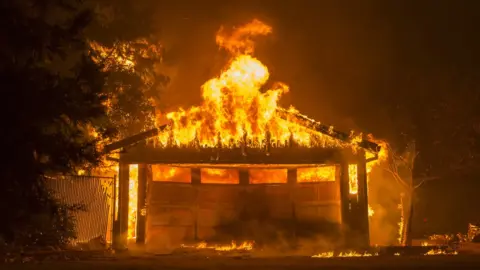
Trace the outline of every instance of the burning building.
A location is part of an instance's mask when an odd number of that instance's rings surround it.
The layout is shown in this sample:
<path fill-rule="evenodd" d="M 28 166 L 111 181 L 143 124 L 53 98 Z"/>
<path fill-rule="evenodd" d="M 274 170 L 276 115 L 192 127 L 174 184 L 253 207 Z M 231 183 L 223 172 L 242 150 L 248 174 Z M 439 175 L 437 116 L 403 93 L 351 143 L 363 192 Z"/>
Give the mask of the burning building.
<path fill-rule="evenodd" d="M 165 115 L 166 122 L 155 128 L 106 146 L 106 152 L 120 150 L 118 183 L 114 233 L 116 246 L 125 246 L 130 238 L 135 238 L 137 243 L 175 248 L 187 242 L 247 240 L 265 243 L 275 238 L 271 232 L 286 239 L 314 236 L 331 237 L 334 233 L 346 245 L 369 246 L 369 237 L 367 183 L 367 167 L 377 160 L 380 148 L 376 143 L 365 139 L 360 135 L 346 134 L 308 118 L 292 108 L 283 110 L 277 104 L 281 95 L 288 91 L 288 87 L 281 83 L 268 84 L 269 70 L 253 55 L 252 36 L 269 34 L 272 28 L 256 20 L 231 32 L 221 29 L 217 34 L 217 43 L 232 54 L 231 60 L 219 76 L 208 81 L 202 87 L 203 104 L 186 110 L 180 109 Z"/>

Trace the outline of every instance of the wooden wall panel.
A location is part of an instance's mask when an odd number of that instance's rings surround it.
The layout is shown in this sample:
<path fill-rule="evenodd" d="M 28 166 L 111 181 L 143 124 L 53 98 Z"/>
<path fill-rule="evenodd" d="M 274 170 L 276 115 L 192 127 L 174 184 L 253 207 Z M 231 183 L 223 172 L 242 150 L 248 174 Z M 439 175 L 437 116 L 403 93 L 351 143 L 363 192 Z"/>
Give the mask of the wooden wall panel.
<path fill-rule="evenodd" d="M 253 214 L 268 213 L 268 218 L 275 219 L 295 219 L 300 222 L 305 221 L 320 221 L 325 220 L 340 224 L 340 202 L 337 182 L 323 182 L 303 184 L 269 184 L 231 185 L 205 184 L 195 185 L 178 183 L 152 182 L 149 197 L 147 233 L 147 244 L 156 245 L 163 247 L 178 245 L 192 241 L 208 240 L 213 238 L 217 235 L 216 226 L 237 221 L 244 206 L 251 209 Z M 171 234 L 166 236 L 161 233 Z"/>

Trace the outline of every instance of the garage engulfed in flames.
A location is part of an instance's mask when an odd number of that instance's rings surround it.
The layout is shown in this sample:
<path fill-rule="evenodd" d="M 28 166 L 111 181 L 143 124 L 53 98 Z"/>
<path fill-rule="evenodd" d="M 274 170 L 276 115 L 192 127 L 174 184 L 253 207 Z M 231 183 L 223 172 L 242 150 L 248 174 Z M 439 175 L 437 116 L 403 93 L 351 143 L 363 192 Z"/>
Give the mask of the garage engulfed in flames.
<path fill-rule="evenodd" d="M 368 220 L 367 175 L 369 170 L 383 153 L 377 144 L 363 138 L 362 134 L 344 134 L 302 115 L 295 108 L 283 109 L 278 106 L 279 98 L 289 90 L 286 84 L 280 83 L 269 84 L 268 68 L 253 56 L 254 48 L 253 37 L 270 33 L 272 28 L 257 19 L 231 31 L 221 28 L 216 37 L 217 44 L 231 54 L 232 58 L 220 75 L 202 85 L 202 105 L 186 109 L 182 109 L 160 116 L 158 127 L 107 146 L 105 150 L 123 149 L 120 157 L 117 212 L 116 245 L 125 245 L 128 238 L 136 238 L 137 243 L 172 248 L 189 242 L 216 241 L 246 241 L 267 242 L 272 239 L 271 231 L 282 232 L 284 238 L 307 237 L 324 233 L 332 234 L 331 225 L 348 229 L 350 242 L 368 246 Z"/>

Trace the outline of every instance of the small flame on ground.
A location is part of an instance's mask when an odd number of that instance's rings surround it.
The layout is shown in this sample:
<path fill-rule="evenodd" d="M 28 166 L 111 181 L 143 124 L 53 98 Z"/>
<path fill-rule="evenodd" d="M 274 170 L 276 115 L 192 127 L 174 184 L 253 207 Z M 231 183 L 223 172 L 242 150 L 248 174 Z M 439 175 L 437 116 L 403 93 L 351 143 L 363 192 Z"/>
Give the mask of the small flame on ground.
<path fill-rule="evenodd" d="M 311 256 L 313 257 L 311 258 L 331 258 L 336 257 L 340 258 L 351 257 L 367 257 L 378 256 L 378 253 L 374 253 L 374 254 L 366 252 L 362 253 L 359 253 L 355 251 L 343 252 L 342 252 L 337 255 L 335 255 L 333 251 L 329 251 L 331 252 L 326 252 Z"/>
<path fill-rule="evenodd" d="M 231 244 L 223 245 L 213 244 L 215 245 L 210 245 L 205 242 L 201 242 L 195 245 L 186 245 L 182 244 L 181 247 L 183 248 L 204 249 L 208 249 L 218 251 L 233 251 L 238 250 L 248 251 L 252 250 L 254 245 L 254 241 L 245 241 L 239 244 L 236 243 L 236 241 L 232 241 Z"/>
<path fill-rule="evenodd" d="M 423 254 L 426 256 L 439 255 L 458 255 L 458 253 L 457 251 L 449 252 L 445 251 L 447 250 L 437 249 L 431 249 L 427 253 Z"/>
<path fill-rule="evenodd" d="M 330 258 L 334 257 L 334 252 L 330 251 L 331 252 L 326 252 L 311 256 L 313 257 L 311 258 Z"/>

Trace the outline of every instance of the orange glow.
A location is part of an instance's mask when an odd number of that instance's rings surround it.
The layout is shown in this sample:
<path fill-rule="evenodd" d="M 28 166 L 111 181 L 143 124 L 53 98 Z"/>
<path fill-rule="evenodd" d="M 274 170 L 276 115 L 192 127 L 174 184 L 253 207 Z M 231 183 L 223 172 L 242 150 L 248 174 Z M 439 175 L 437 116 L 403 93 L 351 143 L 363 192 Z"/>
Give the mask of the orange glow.
<path fill-rule="evenodd" d="M 129 190 L 128 213 L 128 238 L 131 239 L 136 237 L 136 225 L 137 211 L 138 189 L 138 164 L 129 165 Z"/>
<path fill-rule="evenodd" d="M 322 167 L 304 168 L 298 168 L 297 171 L 297 181 L 298 183 L 307 182 L 316 182 L 331 181 L 335 181 L 336 179 L 336 167 L 334 166 L 320 166 Z"/>
<path fill-rule="evenodd" d="M 171 182 L 190 183 L 191 181 L 191 172 L 190 168 L 173 167 L 169 166 L 161 165 L 152 165 L 152 171 L 153 181 L 164 182 Z"/>
<path fill-rule="evenodd" d="M 201 169 L 201 181 L 202 183 L 211 184 L 238 184 L 239 182 L 239 171 L 235 169 Z"/>
<path fill-rule="evenodd" d="M 283 183 L 287 183 L 287 170 L 285 169 L 266 169 L 264 170 L 252 169 L 250 170 L 249 171 L 249 180 L 251 184 L 264 184 Z"/>
<path fill-rule="evenodd" d="M 358 192 L 358 181 L 357 164 L 350 164 L 348 165 L 349 181 L 349 190 L 350 194 L 357 194 Z"/>

